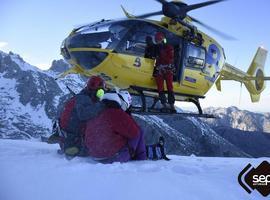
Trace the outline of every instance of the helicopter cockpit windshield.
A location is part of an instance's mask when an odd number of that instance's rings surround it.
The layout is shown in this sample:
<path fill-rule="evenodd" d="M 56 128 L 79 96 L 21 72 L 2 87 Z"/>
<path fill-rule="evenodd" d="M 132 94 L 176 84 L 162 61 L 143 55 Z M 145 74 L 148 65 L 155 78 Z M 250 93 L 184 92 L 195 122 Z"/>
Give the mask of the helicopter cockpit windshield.
<path fill-rule="evenodd" d="M 86 26 L 82 28 L 71 37 L 69 39 L 67 42 L 67 47 L 70 48 L 94 48 L 109 49 L 114 50 L 121 40 L 132 27 L 134 23 L 132 23 L 125 21 L 120 21 L 116 22 L 110 21 L 112 22 L 107 22 L 99 23 L 88 26 Z"/>

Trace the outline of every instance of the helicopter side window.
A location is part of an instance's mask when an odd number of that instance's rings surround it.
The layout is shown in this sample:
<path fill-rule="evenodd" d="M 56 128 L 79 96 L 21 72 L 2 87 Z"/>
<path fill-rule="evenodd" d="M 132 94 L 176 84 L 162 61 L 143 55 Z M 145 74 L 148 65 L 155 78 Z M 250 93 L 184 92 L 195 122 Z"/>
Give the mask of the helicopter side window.
<path fill-rule="evenodd" d="M 134 23 L 134 22 L 129 23 L 125 22 L 121 22 L 119 23 L 115 23 L 110 26 L 109 29 L 111 36 L 110 36 L 108 48 L 111 49 L 116 49 L 120 42 L 121 43 L 123 39 L 130 29 Z"/>
<path fill-rule="evenodd" d="M 184 54 L 182 57 L 182 45 L 183 41 L 181 37 L 171 32 L 166 29 L 151 23 L 142 21 L 136 21 L 132 26 L 129 31 L 122 39 L 122 40 L 116 48 L 116 52 L 130 55 L 138 57 L 142 57 L 155 60 L 157 50 L 154 39 L 157 32 L 161 32 L 164 33 L 168 44 L 172 45 L 174 48 L 174 63 L 176 67 L 176 72 L 174 76 L 174 80 L 179 80 L 183 71 L 183 62 Z"/>
<path fill-rule="evenodd" d="M 145 49 L 146 45 L 145 42 L 145 38 L 147 34 L 146 32 L 138 32 L 130 38 L 131 39 L 127 41 L 126 51 L 132 53 L 134 53 L 136 55 L 143 56 L 144 54 Z"/>
<path fill-rule="evenodd" d="M 154 45 L 154 38 L 156 33 L 158 32 L 162 32 L 166 35 L 167 41 L 170 44 L 174 46 L 174 48 L 178 48 L 180 43 L 181 42 L 180 38 L 172 33 L 171 33 L 166 30 L 152 24 L 139 21 L 134 27 L 133 27 L 124 39 L 123 38 L 122 44 L 117 47 L 117 52 L 143 57 L 150 58 L 154 57 L 149 55 L 148 55 L 146 51 L 147 47 L 150 43 Z M 174 52 L 178 52 L 178 49 L 177 50 Z"/>
<path fill-rule="evenodd" d="M 189 67 L 200 68 L 200 69 L 204 68 L 205 62 L 205 55 L 206 57 L 205 49 L 202 48 L 194 45 L 192 44 L 188 44 L 187 51 L 186 62 L 186 66 Z"/>
<path fill-rule="evenodd" d="M 117 47 L 117 51 L 123 53 L 137 56 L 144 57 L 145 53 L 146 46 L 147 46 L 146 42 L 146 38 L 149 37 L 153 37 L 155 32 L 157 32 L 157 27 L 151 24 L 140 21 L 139 23 L 137 20 L 137 24 L 131 29 L 130 30 L 126 37 L 123 39 L 122 44 Z"/>

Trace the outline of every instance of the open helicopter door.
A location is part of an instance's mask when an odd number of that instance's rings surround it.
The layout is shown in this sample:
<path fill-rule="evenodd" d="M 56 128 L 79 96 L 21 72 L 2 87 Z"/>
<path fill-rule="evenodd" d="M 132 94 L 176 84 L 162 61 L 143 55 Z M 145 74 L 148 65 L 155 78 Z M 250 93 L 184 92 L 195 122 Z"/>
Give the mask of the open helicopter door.
<path fill-rule="evenodd" d="M 180 84 L 184 73 L 184 68 L 185 68 L 184 64 L 184 60 L 186 49 L 186 42 L 184 41 L 182 42 L 178 44 L 178 45 L 174 47 L 175 51 L 175 71 L 176 69 L 174 76 L 174 82 L 179 82 Z"/>

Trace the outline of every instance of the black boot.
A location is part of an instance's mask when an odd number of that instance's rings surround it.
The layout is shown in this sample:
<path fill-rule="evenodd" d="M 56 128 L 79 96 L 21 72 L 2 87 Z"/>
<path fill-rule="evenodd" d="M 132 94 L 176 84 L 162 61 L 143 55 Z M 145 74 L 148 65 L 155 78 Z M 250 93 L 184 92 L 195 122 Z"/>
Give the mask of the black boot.
<path fill-rule="evenodd" d="M 174 105 L 175 101 L 175 99 L 174 92 L 172 91 L 168 91 L 168 101 L 170 105 L 170 112 L 175 113 L 177 112 Z"/>
<path fill-rule="evenodd" d="M 75 134 L 69 133 L 65 139 L 64 144 L 64 153 L 68 156 L 77 156 L 80 151 L 81 143 L 81 138 L 79 136 Z"/>
<path fill-rule="evenodd" d="M 160 92 L 159 93 L 159 98 L 162 105 L 161 112 L 168 112 L 169 109 L 167 105 L 167 99 L 164 91 Z"/>
<path fill-rule="evenodd" d="M 170 105 L 175 103 L 175 96 L 173 91 L 168 91 L 168 102 Z"/>
<path fill-rule="evenodd" d="M 162 105 L 167 103 L 167 99 L 164 91 L 160 92 L 159 93 L 159 98 L 161 102 Z"/>
<path fill-rule="evenodd" d="M 159 139 L 159 145 L 161 153 L 162 159 L 169 161 L 170 159 L 166 156 L 165 147 L 164 148 L 165 143 L 165 139 L 161 136 Z"/>

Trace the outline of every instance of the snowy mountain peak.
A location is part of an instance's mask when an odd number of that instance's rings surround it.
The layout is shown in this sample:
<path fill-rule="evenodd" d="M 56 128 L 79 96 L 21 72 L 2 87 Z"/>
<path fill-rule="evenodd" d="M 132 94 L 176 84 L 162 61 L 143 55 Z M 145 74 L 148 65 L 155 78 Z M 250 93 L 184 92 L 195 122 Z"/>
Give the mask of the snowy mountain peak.
<path fill-rule="evenodd" d="M 13 72 L 17 72 L 17 70 L 22 71 L 28 71 L 41 72 L 42 70 L 32 65 L 31 65 L 24 61 L 24 60 L 21 56 L 10 51 L 8 54 L 2 51 L 0 51 L 0 59 L 1 65 L 4 69 L 5 70 L 9 71 L 10 70 L 6 68 L 11 68 L 12 70 L 16 70 Z"/>
<path fill-rule="evenodd" d="M 62 59 L 58 60 L 53 60 L 52 64 L 49 70 L 56 72 L 61 73 L 64 71 L 68 70 L 70 67 L 70 65 Z"/>
<path fill-rule="evenodd" d="M 43 71 L 38 68 L 34 66 L 29 64 L 22 59 L 20 55 L 12 53 L 11 51 L 9 54 L 9 55 L 12 61 L 16 63 L 18 65 L 19 65 L 21 70 L 26 71 L 32 71 L 36 72 L 36 71 L 40 72 Z"/>
<path fill-rule="evenodd" d="M 25 62 L 22 57 L 18 54 L 14 53 L 11 51 L 8 53 L 8 55 L 21 61 L 21 62 Z"/>
<path fill-rule="evenodd" d="M 4 56 L 8 54 L 6 53 L 5 52 L 0 50 L 0 56 Z"/>
<path fill-rule="evenodd" d="M 232 106 L 227 108 L 228 112 L 236 112 L 240 111 L 236 106 Z"/>
<path fill-rule="evenodd" d="M 207 119 L 203 121 L 207 122 L 210 126 L 215 127 L 224 126 L 239 129 L 245 131 L 253 131 L 266 132 L 270 132 L 270 113 L 256 113 L 245 110 L 241 110 L 236 107 L 220 108 L 216 108 L 210 107 L 212 108 L 208 108 L 204 109 L 205 112 L 210 114 L 214 114 L 218 116 L 218 118 L 216 119 Z"/>

